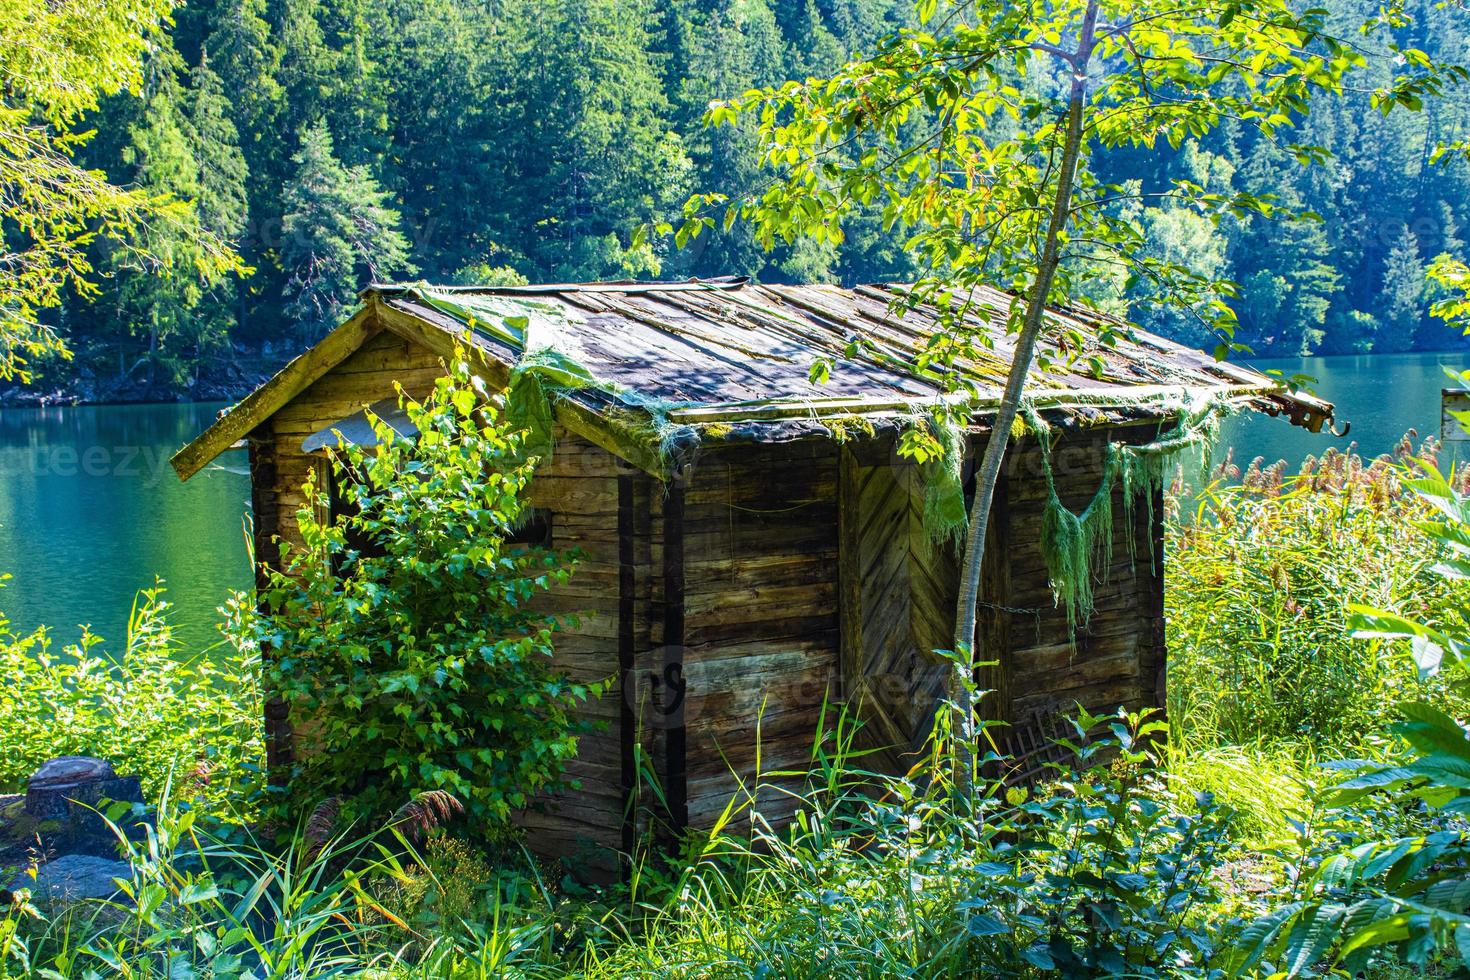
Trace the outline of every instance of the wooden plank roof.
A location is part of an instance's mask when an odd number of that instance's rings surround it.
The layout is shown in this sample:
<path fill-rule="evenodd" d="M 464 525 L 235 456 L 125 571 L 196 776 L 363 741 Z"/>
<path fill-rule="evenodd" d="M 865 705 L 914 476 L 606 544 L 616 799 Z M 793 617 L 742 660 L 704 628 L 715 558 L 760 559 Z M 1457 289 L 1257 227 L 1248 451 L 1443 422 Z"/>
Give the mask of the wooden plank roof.
<path fill-rule="evenodd" d="M 916 362 L 942 313 L 928 304 L 898 313 L 906 288 L 899 284 L 859 286 L 757 284 L 740 278 L 669 283 L 626 282 L 481 288 L 383 284 L 363 290 L 364 312 L 439 348 L 454 340 L 473 344 L 508 372 L 528 349 L 552 347 L 594 376 L 599 387 L 571 393 L 566 402 L 587 425 L 622 400 L 628 405 L 657 404 L 673 424 L 700 426 L 738 421 L 746 431 L 793 420 L 911 415 L 946 397 L 942 382 L 915 369 Z M 1290 392 L 1267 376 L 1117 322 L 1076 310 L 1053 310 L 1041 361 L 1028 379 L 1027 394 L 1039 405 L 1058 408 L 1113 407 L 1147 415 L 1150 397 L 1217 392 L 1316 430 L 1332 418 L 1332 405 L 1308 395 Z M 292 364 L 175 457 L 175 468 L 186 478 L 304 387 L 313 371 L 297 364 L 320 350 L 321 372 L 341 359 L 339 330 Z M 984 288 L 971 294 L 963 326 L 989 338 L 989 349 L 960 365 L 973 393 L 964 396 L 981 422 L 1000 397 L 1015 342 L 1004 327 L 1011 296 Z M 811 366 L 820 359 L 833 363 L 826 383 L 811 381 Z M 1082 337 L 1084 349 L 1059 350 L 1057 336 Z M 355 348 L 364 330 L 359 314 L 349 340 Z M 1118 338 L 1110 345 L 1096 340 L 1104 325 Z"/>

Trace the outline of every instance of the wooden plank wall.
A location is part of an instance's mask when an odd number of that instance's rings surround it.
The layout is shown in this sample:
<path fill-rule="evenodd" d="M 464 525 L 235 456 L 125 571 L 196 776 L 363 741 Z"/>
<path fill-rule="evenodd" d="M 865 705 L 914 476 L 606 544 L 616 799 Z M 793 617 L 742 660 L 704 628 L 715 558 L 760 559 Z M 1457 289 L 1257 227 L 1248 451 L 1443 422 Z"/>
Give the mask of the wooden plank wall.
<path fill-rule="evenodd" d="M 838 633 L 837 445 L 828 439 L 779 445 L 722 447 L 706 451 L 681 487 L 683 514 L 682 582 L 684 597 L 682 664 L 687 697 L 684 706 L 688 824 L 707 829 L 737 792 L 737 777 L 753 788 L 758 767 L 765 772 L 807 768 L 825 698 L 837 695 Z M 789 817 L 795 802 L 776 788 L 799 780 L 772 781 L 758 796 L 763 816 L 775 823 Z M 654 561 L 666 561 L 660 540 Z"/>
<path fill-rule="evenodd" d="M 1080 703 L 1093 711 L 1160 704 L 1165 663 L 1161 523 L 1150 522 L 1148 500 L 1138 501 L 1130 524 L 1120 489 L 1115 490 L 1113 559 L 1105 579 L 1096 585 L 1096 613 L 1072 636 L 1066 612 L 1054 604 L 1039 540 L 1046 490 L 1038 444 L 1030 439 L 1011 450 L 996 493 L 983 571 L 977 634 L 981 717 L 1007 723 L 991 733 L 1004 746 L 1018 729 L 1027 728 L 1025 745 L 1037 742 L 1031 729 Z M 926 651 L 951 648 L 958 567 L 953 551 L 928 547 L 922 523 L 922 481 L 902 459 L 867 448 L 844 452 L 840 488 L 842 499 L 843 678 L 846 697 L 856 701 L 869 730 L 866 744 L 889 750 L 869 761 L 902 772 L 914 761 L 904 753 L 920 746 L 928 731 L 936 701 L 944 696 L 947 667 Z M 1150 425 L 1066 435 L 1053 451 L 1053 468 L 1064 503 L 1078 511 L 1092 499 L 1100 481 L 1108 441 L 1148 441 L 1156 430 Z M 1162 515 L 1162 498 L 1156 493 L 1153 514 Z"/>
<path fill-rule="evenodd" d="M 638 726 L 638 678 L 646 674 L 652 647 L 651 500 L 655 493 L 652 480 L 598 447 L 558 428 L 553 458 L 541 467 L 530 487 L 530 504 L 552 512 L 552 545 L 556 550 L 576 552 L 578 564 L 569 582 L 542 597 L 541 608 L 570 618 L 554 640 L 556 666 L 578 682 L 607 684 L 607 693 L 587 703 L 583 715 L 592 728 L 580 735 L 577 756 L 567 764 L 565 775 L 574 786 L 542 800 L 547 809 L 532 809 L 521 818 L 533 848 L 544 856 L 570 858 L 580 873 L 599 880 L 611 877 L 618 868 L 617 853 L 626 852 L 642 821 L 626 821 L 625 793 L 640 789 L 625 776 Z M 646 754 L 654 738 L 645 726 L 641 743 Z M 625 657 L 629 672 L 619 669 Z"/>
<path fill-rule="evenodd" d="M 281 516 L 278 529 L 283 539 L 298 547 L 301 543 L 295 515 L 305 501 L 301 490 L 309 473 L 321 465 L 322 458 L 304 453 L 301 444 L 309 436 L 383 398 L 392 396 L 396 379 L 412 397 L 422 397 L 444 371 L 438 358 L 423 348 L 392 333 L 383 330 L 367 341 L 361 348 L 279 410 L 269 420 L 269 441 L 275 461 L 274 505 Z"/>
<path fill-rule="evenodd" d="M 1095 584 L 1095 613 L 1072 637 L 1065 610 L 1054 605 L 1039 539 L 1046 494 L 1040 451 L 1034 439 L 1028 439 L 1010 453 L 1005 472 L 1007 499 L 1004 511 L 1010 581 L 1007 594 L 1010 649 L 1006 672 L 1011 720 L 1020 723 L 1037 713 L 1071 709 L 1075 702 L 1095 711 L 1125 706 L 1133 709 L 1160 704 L 1165 656 L 1163 612 L 1162 498 L 1155 493 L 1153 502 L 1154 524 L 1149 523 L 1149 501 L 1137 500 L 1133 522 L 1127 518 L 1121 487 L 1114 489 L 1113 559 L 1105 578 Z M 1095 432 L 1069 434 L 1053 449 L 1053 470 L 1061 500 L 1076 513 L 1088 504 L 1101 483 L 1106 442 L 1147 442 L 1155 435 L 1154 426 L 1130 426 Z"/>

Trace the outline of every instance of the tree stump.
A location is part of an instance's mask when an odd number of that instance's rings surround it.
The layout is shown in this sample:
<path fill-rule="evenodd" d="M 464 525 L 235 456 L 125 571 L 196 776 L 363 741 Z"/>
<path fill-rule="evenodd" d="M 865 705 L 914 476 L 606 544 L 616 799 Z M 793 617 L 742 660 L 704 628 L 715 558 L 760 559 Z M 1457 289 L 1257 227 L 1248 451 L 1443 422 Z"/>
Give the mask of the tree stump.
<path fill-rule="evenodd" d="M 99 812 L 111 801 L 142 803 L 141 787 L 137 777 L 118 777 L 109 761 L 95 758 L 78 756 L 65 756 L 46 761 L 28 781 L 24 807 L 25 814 L 50 833 L 40 833 L 57 850 L 70 853 L 115 854 L 117 840 Z"/>

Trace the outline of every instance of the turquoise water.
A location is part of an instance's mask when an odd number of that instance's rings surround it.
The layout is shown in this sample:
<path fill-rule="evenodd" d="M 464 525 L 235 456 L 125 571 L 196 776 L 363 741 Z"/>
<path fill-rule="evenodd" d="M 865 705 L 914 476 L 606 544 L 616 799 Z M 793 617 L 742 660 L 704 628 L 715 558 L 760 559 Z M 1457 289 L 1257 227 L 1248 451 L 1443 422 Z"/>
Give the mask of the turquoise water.
<path fill-rule="evenodd" d="M 83 623 L 107 640 L 106 649 L 120 651 L 134 594 L 160 577 L 166 580 L 180 637 L 196 651 L 218 639 L 215 611 L 231 589 L 247 587 L 251 577 L 241 524 L 248 510 L 249 486 L 244 453 L 226 453 L 218 463 L 183 485 L 168 465 L 169 456 L 214 420 L 219 404 L 169 404 L 0 410 L 0 570 L 14 576 L 0 595 L 0 606 L 17 629 L 51 626 L 56 644 L 74 641 Z"/>
<path fill-rule="evenodd" d="M 0 594 L 0 607 L 21 629 L 50 624 L 61 643 L 74 639 L 82 622 L 120 648 L 133 595 L 158 577 L 166 578 L 180 633 L 196 650 L 217 640 L 215 611 L 231 589 L 247 587 L 250 577 L 242 529 L 250 495 L 243 453 L 227 453 L 213 466 L 182 485 L 167 464 L 169 455 L 204 429 L 215 418 L 217 404 L 152 405 L 0 410 L 0 569 L 16 576 Z M 1279 419 L 1251 416 L 1228 421 L 1222 438 L 1244 463 L 1257 455 L 1299 463 L 1305 455 L 1356 441 L 1370 455 L 1389 451 L 1408 427 L 1423 435 L 1437 432 L 1440 389 L 1447 384 L 1440 365 L 1461 366 L 1456 354 L 1287 359 L 1257 362 L 1259 366 L 1317 377 L 1316 392 L 1339 405 L 1339 416 L 1353 423 L 1347 438 L 1310 434 Z"/>
<path fill-rule="evenodd" d="M 1337 405 L 1338 420 L 1350 422 L 1350 431 L 1340 439 L 1324 431 L 1316 435 L 1289 424 L 1285 419 L 1251 415 L 1229 420 L 1221 431 L 1221 447 L 1234 446 L 1236 460 L 1244 464 L 1259 455 L 1268 463 L 1285 458 L 1294 469 L 1307 454 L 1319 455 L 1331 445 L 1345 451 L 1355 441 L 1359 452 L 1371 457 L 1391 451 L 1408 429 L 1417 430 L 1417 442 L 1430 435 L 1439 436 L 1440 390 L 1451 385 L 1442 368 L 1470 368 L 1470 358 L 1458 353 L 1431 353 L 1292 358 L 1251 361 L 1255 368 L 1280 370 L 1287 378 L 1301 373 L 1317 379 L 1311 390 Z"/>

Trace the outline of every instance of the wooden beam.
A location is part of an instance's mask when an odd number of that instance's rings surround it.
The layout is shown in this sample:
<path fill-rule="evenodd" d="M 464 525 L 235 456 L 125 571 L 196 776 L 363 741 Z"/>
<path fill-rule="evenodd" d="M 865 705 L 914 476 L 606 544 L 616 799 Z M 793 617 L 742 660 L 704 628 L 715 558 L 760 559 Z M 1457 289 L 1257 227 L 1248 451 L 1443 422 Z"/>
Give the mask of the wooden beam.
<path fill-rule="evenodd" d="M 637 692 L 637 678 L 635 670 L 636 635 L 636 556 L 634 542 L 634 510 L 636 502 L 634 475 L 627 473 L 618 476 L 618 662 L 620 792 L 622 801 L 621 846 L 625 854 L 632 855 L 636 842 L 636 818 L 635 807 L 638 777 L 635 743 L 637 736 L 637 721 L 633 708 L 633 700 Z M 624 865 L 625 874 L 631 869 Z"/>
<path fill-rule="evenodd" d="M 673 702 L 662 705 L 665 726 L 665 797 L 668 805 L 670 825 L 677 835 L 688 827 L 687 733 L 685 723 L 685 710 L 688 694 L 684 674 L 685 610 L 684 527 L 684 487 L 679 483 L 669 487 L 663 506 L 663 546 L 662 550 L 664 603 L 663 632 L 665 696 Z"/>
<path fill-rule="evenodd" d="M 380 331 L 369 305 L 331 332 L 315 346 L 292 360 L 266 383 L 230 409 L 200 436 L 177 452 L 169 461 L 182 481 L 187 480 L 227 449 L 231 447 L 331 369 L 339 364 Z"/>
<path fill-rule="evenodd" d="M 822 418 L 878 415 L 886 413 L 909 413 L 942 404 L 967 407 L 971 412 L 983 412 L 999 405 L 1000 397 L 969 398 L 963 392 L 931 396 L 856 397 L 800 399 L 778 398 L 746 402 L 735 402 L 670 410 L 669 415 L 671 422 L 689 424 L 740 421 L 758 421 L 797 418 Z M 1269 382 L 1264 384 L 1188 385 L 1143 385 L 1089 389 L 1046 390 L 1028 394 L 1027 400 L 1037 408 L 1134 408 L 1150 399 L 1164 398 L 1209 390 L 1232 399 L 1268 397 L 1285 398 L 1284 388 Z"/>
<path fill-rule="evenodd" d="M 277 500 L 276 446 L 268 419 L 258 437 L 249 442 L 249 467 L 251 478 L 253 550 L 257 607 L 262 612 L 266 611 L 265 596 L 270 586 L 270 571 L 280 571 L 279 533 L 281 517 Z M 284 787 L 288 781 L 294 761 L 294 738 L 288 706 L 278 692 L 267 690 L 263 701 L 263 727 L 268 784 L 274 787 Z M 269 664 L 277 653 L 270 644 L 262 643 L 259 651 L 262 662 Z"/>

